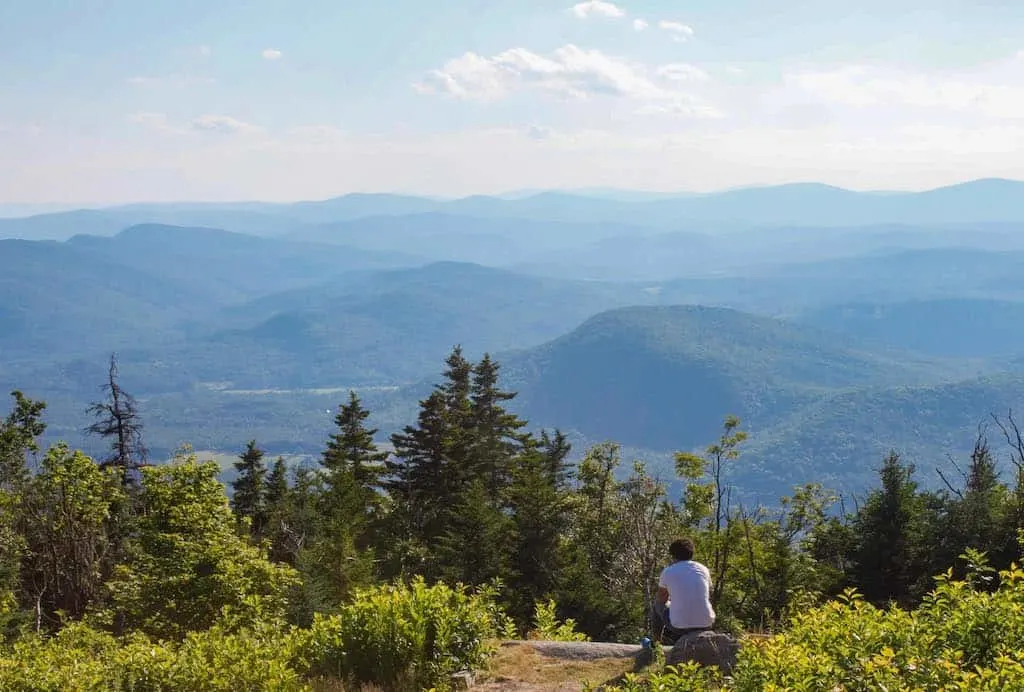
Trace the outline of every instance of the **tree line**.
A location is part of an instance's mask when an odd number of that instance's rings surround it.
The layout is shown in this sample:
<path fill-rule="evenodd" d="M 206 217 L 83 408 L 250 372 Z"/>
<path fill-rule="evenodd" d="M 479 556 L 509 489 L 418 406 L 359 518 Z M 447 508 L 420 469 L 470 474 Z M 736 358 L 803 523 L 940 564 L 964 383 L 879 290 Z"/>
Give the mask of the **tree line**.
<path fill-rule="evenodd" d="M 379 583 L 414 580 L 491 586 L 511 619 L 525 632 L 539 603 L 556 602 L 558 614 L 595 639 L 635 641 L 649 630 L 648 611 L 671 537 L 692 535 L 715 581 L 712 596 L 722 629 L 772 630 L 797 609 L 855 588 L 872 604 L 917 605 L 945 569 L 966 570 L 971 556 L 981 556 L 1000 570 L 1020 558 L 1024 520 L 1024 442 L 1012 417 L 994 422 L 1010 446 L 1014 472 L 1009 484 L 1001 478 L 983 430 L 968 461 L 944 475 L 941 490 L 922 490 L 914 480 L 914 469 L 893 452 L 880 464 L 878 485 L 852 508 L 819 484 L 804 484 L 772 507 L 743 505 L 732 481 L 742 469 L 745 434 L 737 417 L 726 417 L 718 439 L 700 453 L 680 452 L 675 456 L 675 479 L 658 478 L 644 461 L 625 462 L 614 442 L 593 445 L 573 464 L 570 443 L 561 431 L 534 431 L 508 408 L 516 393 L 501 388 L 499 364 L 488 355 L 473 363 L 456 347 L 446 359 L 442 379 L 420 403 L 416 420 L 390 437 L 390 450 L 381 449 L 367 411 L 354 391 L 338 409 L 333 430 L 317 463 L 290 467 L 282 457 L 270 462 L 255 439 L 238 455 L 230 499 L 217 479 L 219 468 L 184 451 L 171 464 L 148 466 L 137 402 L 119 385 L 115 359 L 111 360 L 105 399 L 89 409 L 97 420 L 88 430 L 110 442 L 110 455 L 97 461 L 62 444 L 40 450 L 45 404 L 15 392 L 12 410 L 0 426 L 0 623 L 9 635 L 22 627 L 51 632 L 88 615 L 116 634 L 134 631 L 171 638 L 208 626 L 227 610 L 239 618 L 257 618 L 270 610 L 303 627 L 343 604 L 357 588 Z"/>

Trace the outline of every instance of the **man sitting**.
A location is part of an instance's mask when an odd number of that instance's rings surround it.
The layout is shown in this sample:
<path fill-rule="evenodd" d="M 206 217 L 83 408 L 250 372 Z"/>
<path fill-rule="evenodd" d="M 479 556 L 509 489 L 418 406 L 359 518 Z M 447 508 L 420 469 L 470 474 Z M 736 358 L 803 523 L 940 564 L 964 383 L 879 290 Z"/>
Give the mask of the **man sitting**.
<path fill-rule="evenodd" d="M 694 544 L 689 537 L 673 540 L 668 550 L 674 561 L 661 572 L 655 605 L 655 631 L 666 644 L 674 643 L 682 635 L 692 632 L 711 630 L 716 616 L 710 600 L 711 578 L 707 566 L 693 560 Z"/>

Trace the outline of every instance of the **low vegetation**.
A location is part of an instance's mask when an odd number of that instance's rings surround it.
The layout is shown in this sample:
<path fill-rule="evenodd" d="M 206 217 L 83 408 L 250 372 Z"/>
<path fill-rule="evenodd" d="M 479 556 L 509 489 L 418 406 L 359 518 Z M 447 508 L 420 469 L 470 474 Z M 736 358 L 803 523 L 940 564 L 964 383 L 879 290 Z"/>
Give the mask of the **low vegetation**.
<path fill-rule="evenodd" d="M 678 692 L 714 688 L 754 692 L 790 690 L 872 690 L 895 689 L 942 690 L 1006 690 L 1024 687 L 1024 664 L 1019 658 L 1024 645 L 1024 572 L 1016 567 L 996 573 L 976 551 L 964 555 L 973 562 L 966 579 L 954 580 L 950 571 L 936 579 L 937 585 L 914 611 L 893 606 L 878 608 L 852 590 L 825 604 L 795 613 L 784 632 L 767 639 L 750 639 L 743 648 L 733 677 L 725 678 L 715 669 L 699 669 L 691 664 L 646 674 L 626 674 L 622 683 L 608 689 L 619 692 L 657 690 Z"/>

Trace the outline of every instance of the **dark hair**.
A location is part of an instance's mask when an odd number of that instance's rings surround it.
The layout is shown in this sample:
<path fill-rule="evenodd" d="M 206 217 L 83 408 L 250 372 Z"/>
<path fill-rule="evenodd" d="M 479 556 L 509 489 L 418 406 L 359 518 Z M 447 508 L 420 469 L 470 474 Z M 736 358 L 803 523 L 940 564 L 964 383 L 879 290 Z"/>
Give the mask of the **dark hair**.
<path fill-rule="evenodd" d="M 690 560 L 693 558 L 695 547 L 693 540 L 689 538 L 680 538 L 673 541 L 669 548 L 669 553 L 675 560 L 680 561 Z"/>

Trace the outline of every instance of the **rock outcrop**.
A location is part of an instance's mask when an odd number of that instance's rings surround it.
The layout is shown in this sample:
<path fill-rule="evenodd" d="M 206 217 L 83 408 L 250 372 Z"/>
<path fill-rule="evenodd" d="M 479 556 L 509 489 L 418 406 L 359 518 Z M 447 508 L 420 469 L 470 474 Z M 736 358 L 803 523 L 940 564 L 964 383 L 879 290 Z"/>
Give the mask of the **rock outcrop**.
<path fill-rule="evenodd" d="M 571 642 L 536 640 L 506 642 L 502 645 L 527 645 L 543 655 L 555 658 L 574 660 L 595 660 L 607 658 L 635 658 L 643 653 L 644 649 L 639 645 L 598 642 Z"/>
<path fill-rule="evenodd" d="M 729 674 L 735 666 L 740 643 L 733 637 L 725 633 L 706 631 L 683 635 L 665 655 L 666 665 L 678 665 L 693 661 L 703 666 L 718 666 L 724 673 Z"/>

